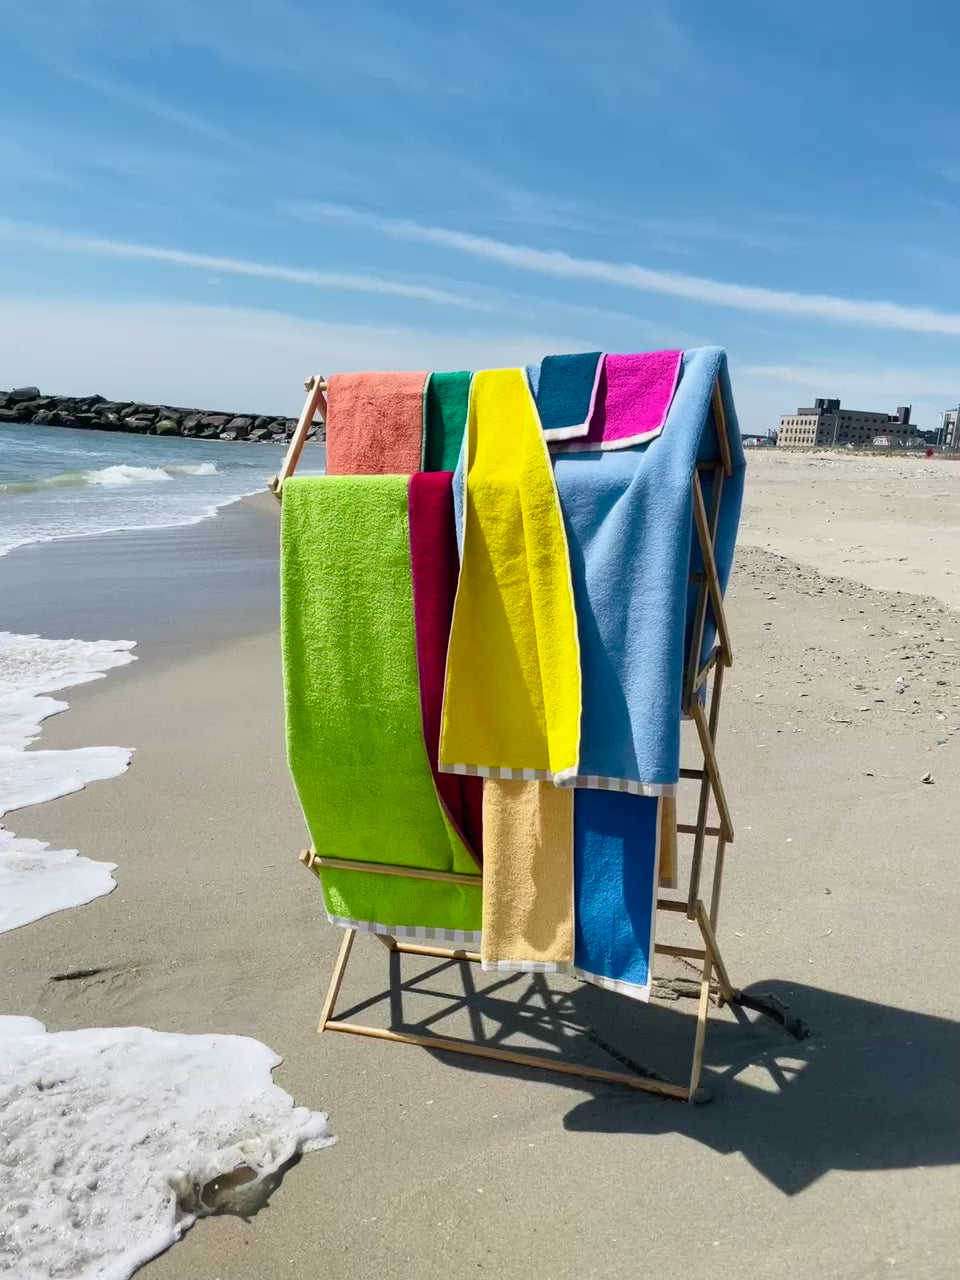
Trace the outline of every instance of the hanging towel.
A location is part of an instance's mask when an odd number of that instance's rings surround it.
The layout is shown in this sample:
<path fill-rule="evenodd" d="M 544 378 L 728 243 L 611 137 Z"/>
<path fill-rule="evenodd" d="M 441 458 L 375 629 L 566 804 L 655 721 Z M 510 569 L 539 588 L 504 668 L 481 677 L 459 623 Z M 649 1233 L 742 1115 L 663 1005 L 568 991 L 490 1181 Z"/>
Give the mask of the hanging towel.
<path fill-rule="evenodd" d="M 423 470 L 428 471 L 453 471 L 457 464 L 467 418 L 471 372 L 437 372 L 430 375 L 426 391 L 424 454 Z"/>
<path fill-rule="evenodd" d="M 593 416 L 598 387 L 603 365 L 602 352 L 584 354 L 547 356 L 539 366 L 527 366 L 527 377 L 537 408 L 544 437 L 548 442 L 586 436 Z"/>
<path fill-rule="evenodd" d="M 554 447 L 559 451 L 616 450 L 648 443 L 657 437 L 663 430 L 678 381 L 683 355 L 681 350 L 668 350 L 649 353 L 604 356 L 593 416 L 583 439 L 563 441 Z"/>
<path fill-rule="evenodd" d="M 329 379 L 326 430 L 326 475 L 413 474 L 421 469 L 424 431 L 424 390 L 427 373 L 337 373 Z"/>
<path fill-rule="evenodd" d="M 649 1000 L 654 946 L 660 822 L 657 798 L 584 789 L 575 792 L 574 818 L 575 900 L 575 974 L 594 984 L 640 1000 Z"/>
<path fill-rule="evenodd" d="M 578 786 L 605 787 L 645 794 L 673 794 L 679 775 L 680 721 L 685 646 L 688 650 L 693 626 L 687 612 L 697 591 L 687 583 L 693 557 L 691 481 L 697 464 L 720 456 L 710 402 L 715 382 L 720 382 L 734 471 L 723 483 L 716 551 L 721 586 L 725 589 L 730 573 L 743 490 L 744 456 L 723 351 L 717 347 L 688 350 L 663 434 L 639 449 L 554 456 L 554 467 L 570 552 L 582 663 L 583 705 Z"/>
<path fill-rule="evenodd" d="M 478 872 L 438 800 L 424 744 L 419 693 L 408 522 L 408 478 L 392 477 L 291 478 L 283 488 L 281 552 L 282 633 L 289 765 L 317 854 L 466 874 Z M 481 880 L 477 873 L 477 887 L 330 868 L 321 871 L 327 915 L 338 924 L 406 937 L 427 937 L 462 943 L 478 943 L 481 920 Z"/>
<path fill-rule="evenodd" d="M 573 790 L 546 783 L 486 779 L 483 784 L 484 838 L 482 967 L 488 970 L 534 972 L 567 972 L 574 958 L 573 887 Z"/>
<path fill-rule="evenodd" d="M 504 369 L 474 373 L 465 441 L 465 526 L 462 563 L 448 654 L 439 764 L 443 770 L 484 776 L 563 781 L 577 771 L 580 712 L 580 664 L 567 547 L 551 469 L 523 369 Z"/>
<path fill-rule="evenodd" d="M 673 889 L 677 887 L 677 864 L 678 860 L 677 837 L 677 804 L 675 795 L 663 795 L 660 800 L 660 835 L 659 882 L 661 887 Z"/>
<path fill-rule="evenodd" d="M 438 772 L 438 754 L 446 658 L 459 566 L 455 534 L 450 472 L 419 473 L 409 479 L 409 515 L 412 579 L 423 730 L 426 750 L 438 794 L 463 842 L 479 866 L 482 844 L 482 779 Z"/>

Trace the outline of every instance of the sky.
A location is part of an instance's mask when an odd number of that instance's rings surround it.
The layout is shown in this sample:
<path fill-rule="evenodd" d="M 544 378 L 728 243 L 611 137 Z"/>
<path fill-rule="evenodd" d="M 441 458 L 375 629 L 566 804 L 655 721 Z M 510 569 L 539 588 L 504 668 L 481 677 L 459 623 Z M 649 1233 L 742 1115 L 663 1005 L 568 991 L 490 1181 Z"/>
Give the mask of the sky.
<path fill-rule="evenodd" d="M 919 426 L 936 427 L 940 410 L 960 401 L 960 129 L 955 52 L 960 43 L 960 11 L 931 0 L 728 0 L 339 0 L 0 0 L 0 387 L 37 383 L 43 391 L 296 414 L 305 375 L 366 368 L 471 368 L 521 364 L 561 350 L 635 351 L 714 344 L 727 348 L 742 429 L 761 432 L 816 396 L 839 396 L 853 408 L 890 410 L 911 403 Z"/>

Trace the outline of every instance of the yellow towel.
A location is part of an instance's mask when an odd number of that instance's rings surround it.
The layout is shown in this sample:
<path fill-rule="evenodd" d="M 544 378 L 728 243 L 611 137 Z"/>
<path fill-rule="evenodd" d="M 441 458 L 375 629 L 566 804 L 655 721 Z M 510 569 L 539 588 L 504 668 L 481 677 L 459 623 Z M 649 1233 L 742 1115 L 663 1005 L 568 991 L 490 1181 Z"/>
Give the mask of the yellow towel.
<path fill-rule="evenodd" d="M 439 760 L 444 771 L 502 778 L 564 780 L 576 775 L 579 755 L 581 684 L 578 640 L 567 542 L 549 458 L 525 376 L 519 368 L 475 372 L 471 386 L 467 428 L 463 557 L 449 645 Z"/>
<path fill-rule="evenodd" d="M 675 796 L 662 796 L 660 800 L 659 815 L 660 829 L 659 886 L 666 888 L 677 888 L 677 809 Z"/>
<path fill-rule="evenodd" d="M 481 952 L 483 969 L 506 971 L 547 972 L 565 969 L 574 960 L 573 806 L 574 788 L 559 788 L 549 783 L 485 779 L 483 797 L 483 923 Z"/>

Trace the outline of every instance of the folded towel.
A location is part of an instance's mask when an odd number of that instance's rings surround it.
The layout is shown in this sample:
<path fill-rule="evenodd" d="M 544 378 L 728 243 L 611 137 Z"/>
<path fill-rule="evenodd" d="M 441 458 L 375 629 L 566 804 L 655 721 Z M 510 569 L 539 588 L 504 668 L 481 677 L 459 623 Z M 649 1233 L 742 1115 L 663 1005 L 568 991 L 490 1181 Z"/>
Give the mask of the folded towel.
<path fill-rule="evenodd" d="M 551 467 L 522 369 L 480 371 L 473 376 L 465 446 L 465 527 L 461 570 L 448 654 L 440 758 L 443 770 L 487 776 L 561 781 L 577 772 L 580 711 L 580 665 L 567 550 Z"/>
<path fill-rule="evenodd" d="M 584 438 L 562 442 L 554 447 L 558 450 L 575 452 L 620 449 L 647 443 L 656 438 L 663 430 L 678 381 L 683 354 L 679 349 L 648 353 L 604 356 L 594 411 Z"/>
<path fill-rule="evenodd" d="M 576 792 L 574 810 L 575 903 L 575 974 L 591 983 L 642 1000 L 649 999 L 654 946 L 660 822 L 657 798 L 583 789 Z"/>
<path fill-rule="evenodd" d="M 724 482 L 717 542 L 717 563 L 723 588 L 729 578 L 743 489 L 744 458 L 723 351 L 716 347 L 688 351 L 664 432 L 648 445 L 639 449 L 554 456 L 553 462 L 571 558 L 581 654 L 583 707 L 578 785 L 630 790 L 642 794 L 672 794 L 678 779 L 684 655 L 693 629 L 687 610 L 697 591 L 688 584 L 693 552 L 691 482 L 697 462 L 717 458 L 718 444 L 710 406 L 714 385 L 719 378 L 734 465 L 733 475 Z"/>
<path fill-rule="evenodd" d="M 426 391 L 424 454 L 423 470 L 428 471 L 453 471 L 457 464 L 467 418 L 471 372 L 436 372 L 430 375 Z"/>
<path fill-rule="evenodd" d="M 283 485 L 281 561 L 282 634 L 289 765 L 316 852 L 320 855 L 477 875 L 477 887 L 357 871 L 322 870 L 322 882 L 328 915 L 337 923 L 391 934 L 476 944 L 481 922 L 481 881 L 475 865 L 439 803 L 424 745 L 419 692 L 408 523 L 408 478 L 392 477 L 293 478 Z"/>
<path fill-rule="evenodd" d="M 602 353 L 596 352 L 586 354 L 547 356 L 539 366 L 527 366 L 527 377 L 537 408 L 544 437 L 548 441 L 568 439 L 587 435 L 593 414 L 603 362 Z"/>
<path fill-rule="evenodd" d="M 488 779 L 483 783 L 484 837 L 482 968 L 501 971 L 546 972 L 566 971 L 574 960 L 573 889 L 573 790 L 542 782 L 525 782 Z"/>
<path fill-rule="evenodd" d="M 326 430 L 326 474 L 331 475 L 412 474 L 421 470 L 424 430 L 424 390 L 427 373 L 337 373 L 329 379 Z"/>
<path fill-rule="evenodd" d="M 482 844 L 483 779 L 438 772 L 438 754 L 446 660 L 459 569 L 450 472 L 421 472 L 409 478 L 409 518 L 412 578 L 421 705 L 425 745 L 437 792 L 461 838 L 479 866 Z"/>

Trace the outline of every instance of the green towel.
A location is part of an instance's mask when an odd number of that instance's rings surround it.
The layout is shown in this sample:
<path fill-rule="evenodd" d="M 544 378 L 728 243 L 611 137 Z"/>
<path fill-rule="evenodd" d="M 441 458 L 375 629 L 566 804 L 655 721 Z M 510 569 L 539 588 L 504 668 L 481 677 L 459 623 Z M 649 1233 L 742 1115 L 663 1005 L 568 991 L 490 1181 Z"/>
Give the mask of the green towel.
<path fill-rule="evenodd" d="M 424 458 L 423 471 L 454 471 L 457 466 L 467 418 L 471 372 L 461 371 L 432 373 L 427 384 Z"/>
<path fill-rule="evenodd" d="M 282 633 L 289 765 L 317 854 L 476 875 L 477 868 L 440 806 L 424 744 L 419 690 L 408 522 L 408 476 L 344 476 L 291 479 L 283 485 L 281 555 Z M 322 880 L 328 914 L 337 920 L 380 932 L 471 942 L 481 926 L 481 877 L 476 887 L 324 868 Z"/>

